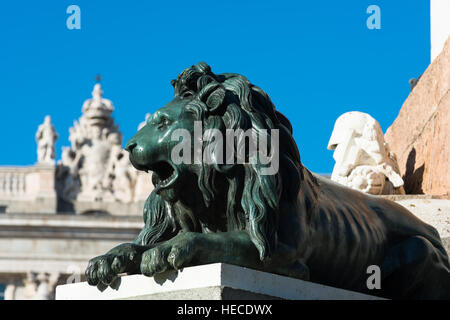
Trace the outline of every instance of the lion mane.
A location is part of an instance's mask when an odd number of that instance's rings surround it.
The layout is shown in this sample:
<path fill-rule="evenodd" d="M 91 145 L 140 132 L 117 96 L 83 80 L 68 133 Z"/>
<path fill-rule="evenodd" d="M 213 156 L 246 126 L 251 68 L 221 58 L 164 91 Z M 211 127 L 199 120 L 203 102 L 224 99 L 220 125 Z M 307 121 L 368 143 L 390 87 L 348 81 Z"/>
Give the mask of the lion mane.
<path fill-rule="evenodd" d="M 251 130 L 252 134 L 257 137 L 263 129 L 270 136 L 270 129 L 279 129 L 279 171 L 272 175 L 261 175 L 261 162 L 234 164 L 203 164 L 197 182 L 207 206 L 217 199 L 214 181 L 218 175 L 225 175 L 229 181 L 226 216 L 228 231 L 247 230 L 260 255 L 261 261 L 270 257 L 276 247 L 277 239 L 278 215 L 281 202 L 294 200 L 298 194 L 301 180 L 303 176 L 303 169 L 297 147 L 292 135 L 292 127 L 288 119 L 277 110 L 268 95 L 260 88 L 250 83 L 246 77 L 235 73 L 214 74 L 206 63 L 199 63 L 181 72 L 177 79 L 171 82 L 175 91 L 175 97 L 191 95 L 196 98 L 185 107 L 193 111 L 197 119 L 202 122 L 204 130 L 211 129 L 234 129 Z M 178 228 L 173 206 L 153 191 L 146 202 L 144 209 L 144 220 L 146 225 L 137 239 L 143 246 L 166 240 L 175 234 Z"/>

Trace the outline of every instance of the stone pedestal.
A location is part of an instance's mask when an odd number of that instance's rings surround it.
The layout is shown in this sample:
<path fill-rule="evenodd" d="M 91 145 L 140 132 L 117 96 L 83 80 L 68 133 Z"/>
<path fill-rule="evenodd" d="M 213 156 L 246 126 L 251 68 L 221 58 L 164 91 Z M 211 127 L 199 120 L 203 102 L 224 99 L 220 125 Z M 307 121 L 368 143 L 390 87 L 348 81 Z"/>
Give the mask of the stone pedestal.
<path fill-rule="evenodd" d="M 439 233 L 442 242 L 449 256 L 450 256 L 450 200 L 446 199 L 436 199 L 428 195 L 416 196 L 407 195 L 405 196 L 396 196 L 399 198 L 394 201 L 403 206 L 410 211 L 421 220 L 433 226 Z"/>
<path fill-rule="evenodd" d="M 34 207 L 32 212 L 37 213 L 43 213 L 52 214 L 56 213 L 57 209 L 57 197 L 55 187 L 55 165 L 37 164 L 34 168 L 34 172 L 28 175 L 27 179 L 28 179 L 27 184 L 29 187 L 29 192 L 34 201 Z"/>
<path fill-rule="evenodd" d="M 216 263 L 207 265 L 185 268 L 180 271 L 169 271 L 151 278 L 141 275 L 123 276 L 118 290 L 107 288 L 104 292 L 100 292 L 96 287 L 90 286 L 86 282 L 63 285 L 56 287 L 56 300 L 100 300 L 123 299 L 152 300 L 227 300 L 250 299 L 276 299 L 311 300 L 380 300 L 380 298 L 359 293 L 318 284 L 245 268 L 227 264 Z"/>

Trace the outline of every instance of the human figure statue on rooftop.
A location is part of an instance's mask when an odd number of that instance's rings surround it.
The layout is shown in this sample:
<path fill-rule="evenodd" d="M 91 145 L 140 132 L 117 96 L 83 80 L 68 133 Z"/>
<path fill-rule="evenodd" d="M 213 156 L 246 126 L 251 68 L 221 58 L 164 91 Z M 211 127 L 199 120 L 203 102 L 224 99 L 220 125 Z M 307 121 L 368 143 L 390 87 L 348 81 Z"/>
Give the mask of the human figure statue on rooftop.
<path fill-rule="evenodd" d="M 43 124 L 39 125 L 36 135 L 36 139 L 38 147 L 37 149 L 38 161 L 39 164 L 55 164 L 55 145 L 58 135 L 55 130 L 55 129 L 51 123 L 51 116 L 46 116 Z"/>

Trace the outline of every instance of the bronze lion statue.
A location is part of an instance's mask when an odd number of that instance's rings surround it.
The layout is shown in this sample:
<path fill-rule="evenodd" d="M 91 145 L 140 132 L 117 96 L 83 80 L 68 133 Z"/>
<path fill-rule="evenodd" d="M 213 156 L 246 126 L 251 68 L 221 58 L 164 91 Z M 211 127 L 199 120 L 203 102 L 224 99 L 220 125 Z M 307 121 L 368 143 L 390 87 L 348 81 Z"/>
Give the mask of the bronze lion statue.
<path fill-rule="evenodd" d="M 151 276 L 169 269 L 176 269 L 196 265 L 223 262 L 388 298 L 427 299 L 450 299 L 450 264 L 438 233 L 433 227 L 423 222 L 403 207 L 391 201 L 361 193 L 333 182 L 309 171 L 302 165 L 289 120 L 277 110 L 268 95 L 241 75 L 232 73 L 214 74 L 206 63 L 198 63 L 182 72 L 172 83 L 175 92 L 174 99 L 154 113 L 126 146 L 132 163 L 138 170 L 153 171 L 152 180 L 155 188 L 146 201 L 143 214 L 145 225 L 133 243 L 126 243 L 112 249 L 104 255 L 91 259 L 86 271 L 88 283 L 102 290 L 108 286 L 116 286 L 121 273 Z M 172 149 L 180 143 L 171 138 L 174 131 L 180 129 L 194 135 L 195 123 L 200 121 L 203 132 L 213 128 L 225 134 L 226 130 L 248 130 L 257 135 L 265 130 L 277 130 L 280 142 L 270 148 L 278 148 L 279 166 L 275 174 L 261 174 L 262 163 L 258 161 L 225 162 L 215 161 L 215 154 L 210 155 L 211 162 L 197 161 L 175 163 L 172 159 Z M 369 290 L 367 286 L 368 266 L 378 266 L 381 271 L 381 289 Z M 198 151 L 192 146 L 192 153 L 182 155 L 189 158 Z M 199 145 L 205 151 L 205 142 Z"/>

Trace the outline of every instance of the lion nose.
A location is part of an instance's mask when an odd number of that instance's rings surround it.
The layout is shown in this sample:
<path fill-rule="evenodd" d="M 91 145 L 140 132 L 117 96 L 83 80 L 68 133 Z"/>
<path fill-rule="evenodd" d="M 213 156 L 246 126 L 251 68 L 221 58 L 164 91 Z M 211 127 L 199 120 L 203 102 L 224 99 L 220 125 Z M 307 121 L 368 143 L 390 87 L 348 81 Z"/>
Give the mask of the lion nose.
<path fill-rule="evenodd" d="M 137 143 L 133 141 L 129 141 L 126 146 L 125 149 L 127 151 L 131 153 L 133 149 L 137 146 Z"/>

